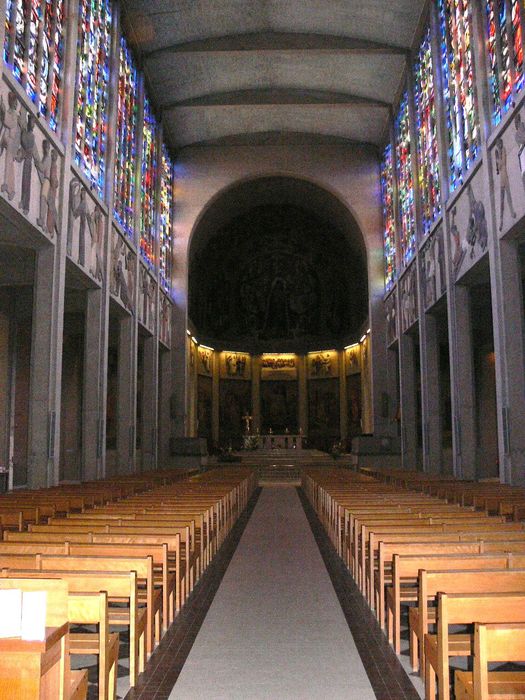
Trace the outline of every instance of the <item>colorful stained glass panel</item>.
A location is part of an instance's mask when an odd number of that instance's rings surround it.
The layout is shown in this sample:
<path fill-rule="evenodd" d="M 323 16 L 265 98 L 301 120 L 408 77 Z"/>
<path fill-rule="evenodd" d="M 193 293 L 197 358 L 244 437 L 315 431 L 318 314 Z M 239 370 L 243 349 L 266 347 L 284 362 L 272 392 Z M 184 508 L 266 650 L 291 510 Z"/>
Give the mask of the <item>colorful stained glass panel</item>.
<path fill-rule="evenodd" d="M 392 147 L 389 143 L 384 152 L 381 169 L 381 185 L 383 220 L 383 237 L 384 259 L 385 289 L 387 292 L 391 289 L 394 283 L 396 275 L 395 211 L 394 208 L 394 177 L 392 151 Z"/>
<path fill-rule="evenodd" d="M 145 96 L 144 105 L 141 183 L 141 229 L 140 246 L 142 258 L 153 268 L 155 262 L 156 218 L 157 161 L 157 125 L 149 99 Z"/>
<path fill-rule="evenodd" d="M 166 291 L 170 292 L 173 263 L 173 217 L 174 195 L 174 171 L 172 162 L 165 146 L 163 144 L 161 158 L 160 214 L 159 231 L 160 238 L 159 245 L 159 277 L 162 288 Z"/>
<path fill-rule="evenodd" d="M 415 65 L 414 95 L 417 138 L 418 180 L 421 203 L 422 226 L 424 234 L 428 233 L 432 225 L 441 212 L 440 183 L 435 98 L 430 28 L 425 34 L 418 53 Z"/>
<path fill-rule="evenodd" d="M 416 237 L 415 214 L 414 191 L 412 171 L 412 159 L 410 135 L 410 122 L 407 92 L 405 92 L 401 101 L 395 124 L 395 154 L 397 178 L 400 222 L 400 244 L 402 260 L 405 265 L 411 260 L 415 253 L 416 245 Z"/>
<path fill-rule="evenodd" d="M 76 86 L 75 95 L 75 125 L 74 138 L 75 160 L 89 179 L 100 196 L 104 196 L 107 138 L 109 81 L 111 42 L 112 10 L 111 0 L 80 0 L 79 11 L 79 28 L 77 48 Z"/>

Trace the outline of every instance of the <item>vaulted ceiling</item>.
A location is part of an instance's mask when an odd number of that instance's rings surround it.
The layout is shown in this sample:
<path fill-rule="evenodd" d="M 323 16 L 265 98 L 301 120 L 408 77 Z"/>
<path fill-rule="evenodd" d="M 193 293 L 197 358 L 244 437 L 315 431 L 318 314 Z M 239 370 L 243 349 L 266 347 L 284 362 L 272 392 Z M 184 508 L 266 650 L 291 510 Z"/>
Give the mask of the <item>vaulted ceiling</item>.
<path fill-rule="evenodd" d="M 150 95 L 163 119 L 167 141 L 176 150 L 190 145 L 226 143 L 355 142 L 382 145 L 386 137 L 389 115 L 400 93 L 408 56 L 420 31 L 426 0 L 231 0 L 123 0 L 123 19 L 127 34 L 144 69 Z"/>

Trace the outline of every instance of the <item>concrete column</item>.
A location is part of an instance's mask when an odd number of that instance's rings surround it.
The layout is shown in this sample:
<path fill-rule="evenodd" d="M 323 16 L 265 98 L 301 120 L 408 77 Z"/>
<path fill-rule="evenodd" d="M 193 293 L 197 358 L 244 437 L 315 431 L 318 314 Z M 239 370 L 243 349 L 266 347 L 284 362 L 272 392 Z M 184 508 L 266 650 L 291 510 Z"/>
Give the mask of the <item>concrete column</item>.
<path fill-rule="evenodd" d="M 212 439 L 215 445 L 219 445 L 220 431 L 220 405 L 219 401 L 220 395 L 220 353 L 214 352 L 212 356 L 212 435 Z"/>
<path fill-rule="evenodd" d="M 416 470 L 418 465 L 417 452 L 417 412 L 416 379 L 414 354 L 415 350 L 413 338 L 405 334 L 401 334 L 399 340 L 399 361 L 400 383 L 402 464 L 406 468 Z"/>
<path fill-rule="evenodd" d="M 28 462 L 28 487 L 39 488 L 58 483 L 59 463 L 61 365 L 54 354 L 58 349 L 61 357 L 63 306 L 63 288 L 58 309 L 54 304 L 56 299 L 55 288 L 59 265 L 54 264 L 59 255 L 54 246 L 47 246 L 36 254 L 32 335 L 29 411 Z"/>
<path fill-rule="evenodd" d="M 161 349 L 159 353 L 159 378 L 158 423 L 158 464 L 160 469 L 165 468 L 168 463 L 169 457 L 169 440 L 171 432 L 170 400 L 171 394 L 171 352 L 167 350 Z"/>
<path fill-rule="evenodd" d="M 297 356 L 298 372 L 298 414 L 299 428 L 302 432 L 304 436 L 308 436 L 308 401 L 307 368 L 307 359 L 305 355 Z"/>
<path fill-rule="evenodd" d="M 451 369 L 452 384 L 455 390 L 455 395 L 453 404 L 454 462 L 454 473 L 456 477 L 466 479 L 475 478 L 476 432 L 473 351 L 470 318 L 470 297 L 469 290 L 463 286 L 455 285 L 448 293 L 454 309 L 453 317 L 454 322 L 450 324 L 452 333 L 452 342 L 454 349 L 452 356 Z"/>
<path fill-rule="evenodd" d="M 525 424 L 523 418 L 525 414 L 525 378 L 524 374 L 525 360 L 524 337 L 524 321 L 522 303 L 522 285 L 520 263 L 516 245 L 513 241 L 500 240 L 498 246 L 498 253 L 493 274 L 494 280 L 493 284 L 497 287 L 499 302 L 497 309 L 493 295 L 494 339 L 497 386 L 500 480 L 517 485 L 525 485 Z M 504 357 L 499 356 L 504 352 Z"/>
<path fill-rule="evenodd" d="M 105 400 L 102 390 L 103 382 L 103 375 L 106 369 L 102 352 L 104 331 L 103 315 L 104 311 L 104 298 L 103 291 L 98 289 L 86 291 L 85 338 L 82 419 L 82 440 L 83 448 L 81 477 L 85 480 L 91 480 L 99 478 L 101 472 L 100 463 L 103 451 L 102 438 L 102 417 Z"/>
<path fill-rule="evenodd" d="M 439 473 L 442 468 L 442 422 L 440 400 L 439 353 L 439 346 L 436 320 L 432 315 L 423 313 L 420 318 L 421 381 L 422 393 L 423 441 L 423 460 L 424 470 L 433 473 Z"/>
<path fill-rule="evenodd" d="M 254 356 L 251 357 L 252 375 L 252 405 L 253 427 L 255 432 L 261 431 L 261 385 L 260 387 L 261 379 L 261 359 L 260 355 Z"/>
<path fill-rule="evenodd" d="M 345 361 L 345 351 L 342 350 L 338 352 L 339 380 L 339 385 L 340 389 L 339 393 L 340 401 L 340 437 L 342 441 L 346 442 L 348 434 L 348 410 Z"/>
<path fill-rule="evenodd" d="M 143 369 L 142 414 L 142 434 L 141 439 L 142 451 L 142 471 L 149 471 L 155 469 L 157 464 L 157 435 L 158 429 L 157 425 L 158 389 L 157 374 L 158 346 L 157 337 L 148 337 L 144 342 Z"/>
<path fill-rule="evenodd" d="M 118 393 L 117 446 L 117 471 L 122 474 L 134 472 L 135 450 L 135 411 L 136 399 L 135 344 L 134 340 L 135 332 L 135 318 L 127 317 L 119 321 Z"/>

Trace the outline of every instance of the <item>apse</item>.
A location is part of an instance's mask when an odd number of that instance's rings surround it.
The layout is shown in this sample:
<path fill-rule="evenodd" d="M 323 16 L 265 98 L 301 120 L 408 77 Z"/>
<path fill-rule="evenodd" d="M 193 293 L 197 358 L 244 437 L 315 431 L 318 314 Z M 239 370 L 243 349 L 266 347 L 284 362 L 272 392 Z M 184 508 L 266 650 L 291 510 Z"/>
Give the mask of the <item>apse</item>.
<path fill-rule="evenodd" d="M 351 214 L 334 195 L 312 183 L 292 178 L 268 177 L 241 183 L 222 194 L 211 204 L 197 225 L 191 241 L 189 275 L 189 316 L 199 338 L 217 347 L 235 345 L 248 352 L 307 352 L 323 347 L 341 347 L 358 336 L 366 324 L 368 303 L 366 259 L 362 237 Z"/>

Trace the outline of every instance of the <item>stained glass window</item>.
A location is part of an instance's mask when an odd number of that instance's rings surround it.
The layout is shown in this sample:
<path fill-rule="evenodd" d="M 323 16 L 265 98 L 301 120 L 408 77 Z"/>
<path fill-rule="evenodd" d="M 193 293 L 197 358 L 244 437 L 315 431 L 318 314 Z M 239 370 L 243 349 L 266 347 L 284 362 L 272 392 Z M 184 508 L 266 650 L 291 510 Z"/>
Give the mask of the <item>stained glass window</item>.
<path fill-rule="evenodd" d="M 173 221 L 174 189 L 174 172 L 172 162 L 165 146 L 163 144 L 161 158 L 160 216 L 160 221 L 159 232 L 160 236 L 159 255 L 159 277 L 161 286 L 165 291 L 169 291 L 171 286 L 173 246 Z"/>
<path fill-rule="evenodd" d="M 395 152 L 398 192 L 400 221 L 401 225 L 400 232 L 400 245 L 403 264 L 407 264 L 415 254 L 416 240 L 414 193 L 412 170 L 412 160 L 410 136 L 410 124 L 407 92 L 405 92 L 401 101 L 395 123 Z"/>
<path fill-rule="evenodd" d="M 440 189 L 435 97 L 430 29 L 429 27 L 425 34 L 418 53 L 415 65 L 415 77 L 414 92 L 417 135 L 417 149 L 419 192 L 421 203 L 423 234 L 428 233 L 433 223 L 440 214 Z"/>
<path fill-rule="evenodd" d="M 6 7 L 4 51 L 4 58 L 16 78 L 21 84 L 41 115 L 47 120 L 51 128 L 56 132 L 58 125 L 63 72 L 64 41 L 63 32 L 63 0 L 7 0 Z"/>
<path fill-rule="evenodd" d="M 141 227 L 140 246 L 142 258 L 152 267 L 155 265 L 156 213 L 157 156 L 157 125 L 149 99 L 145 96 L 144 103 L 143 136 L 142 155 L 141 188 Z"/>
<path fill-rule="evenodd" d="M 384 152 L 381 169 L 381 184 L 383 219 L 384 271 L 385 277 L 385 290 L 389 291 L 394 284 L 396 273 L 395 223 L 394 202 L 394 198 L 392 146 L 389 143 Z"/>
<path fill-rule="evenodd" d="M 493 109 L 492 115 L 494 124 L 498 124 L 503 116 L 510 108 L 515 94 L 520 91 L 523 86 L 524 77 L 523 72 L 523 53 L 521 13 L 518 0 L 485 0 L 486 14 L 487 47 L 489 60 L 489 78 Z"/>
<path fill-rule="evenodd" d="M 100 196 L 104 195 L 107 135 L 108 103 L 110 59 L 112 13 L 110 0 L 80 0 L 79 13 L 79 29 L 77 51 L 75 106 L 76 111 L 75 142 L 75 160 L 90 180 Z"/>
<path fill-rule="evenodd" d="M 136 67 L 131 53 L 124 38 L 121 36 L 120 45 L 118 94 L 117 115 L 116 150 L 114 177 L 114 216 L 129 235 L 133 236 L 137 140 L 138 80 Z"/>
<path fill-rule="evenodd" d="M 474 74 L 471 23 L 471 2 L 467 0 L 438 0 L 441 47 L 441 64 L 448 136 L 448 154 L 451 192 L 463 182 L 464 175 L 470 168 L 478 156 L 480 147 L 480 132 Z"/>

